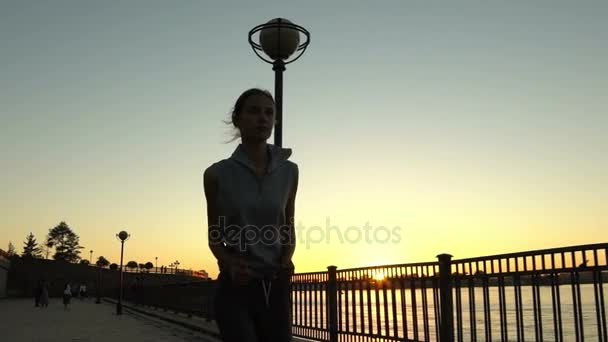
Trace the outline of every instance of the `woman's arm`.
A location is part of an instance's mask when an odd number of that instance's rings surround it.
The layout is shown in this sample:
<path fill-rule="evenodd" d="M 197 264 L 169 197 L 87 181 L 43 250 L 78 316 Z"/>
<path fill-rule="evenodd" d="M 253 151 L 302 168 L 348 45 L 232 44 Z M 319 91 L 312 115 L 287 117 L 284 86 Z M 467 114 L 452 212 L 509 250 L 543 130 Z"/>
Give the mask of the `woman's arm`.
<path fill-rule="evenodd" d="M 223 234 L 220 224 L 220 217 L 217 205 L 218 185 L 218 178 L 213 168 L 209 167 L 204 171 L 204 190 L 206 199 L 207 207 L 208 235 L 208 241 L 209 247 L 213 254 L 219 262 L 230 270 L 233 280 L 238 283 L 246 283 L 249 278 L 253 275 L 248 266 L 248 263 L 243 259 L 230 254 L 223 242 L 222 236 Z"/>
<path fill-rule="evenodd" d="M 290 267 L 291 260 L 295 251 L 296 242 L 295 221 L 295 201 L 297 192 L 299 176 L 299 171 L 296 165 L 294 173 L 294 180 L 292 188 L 290 191 L 290 195 L 286 206 L 285 213 L 286 220 L 289 227 L 288 239 L 284 245 L 282 258 L 281 259 L 281 266 L 285 268 Z"/>
<path fill-rule="evenodd" d="M 203 181 L 207 207 L 208 239 L 209 247 L 216 258 L 221 262 L 226 259 L 226 251 L 220 238 L 221 234 L 220 222 L 217 207 L 218 181 L 217 176 L 211 167 L 205 169 Z"/>

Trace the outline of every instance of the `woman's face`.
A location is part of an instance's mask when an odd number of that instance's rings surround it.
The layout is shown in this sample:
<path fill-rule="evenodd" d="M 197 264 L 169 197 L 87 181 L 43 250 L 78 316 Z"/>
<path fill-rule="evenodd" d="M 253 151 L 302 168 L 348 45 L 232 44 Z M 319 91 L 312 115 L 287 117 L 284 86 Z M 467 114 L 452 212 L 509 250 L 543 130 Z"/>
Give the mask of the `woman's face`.
<path fill-rule="evenodd" d="M 275 113 L 273 100 L 264 95 L 252 95 L 246 99 L 243 108 L 236 118 L 236 124 L 240 131 L 242 139 L 257 141 L 266 141 L 271 135 L 275 120 Z"/>

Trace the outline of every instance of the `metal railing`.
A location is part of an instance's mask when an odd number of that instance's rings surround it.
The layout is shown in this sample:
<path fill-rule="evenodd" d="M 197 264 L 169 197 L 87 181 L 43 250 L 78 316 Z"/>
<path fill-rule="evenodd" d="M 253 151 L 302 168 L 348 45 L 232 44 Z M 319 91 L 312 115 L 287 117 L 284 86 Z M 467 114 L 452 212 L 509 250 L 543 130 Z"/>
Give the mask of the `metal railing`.
<path fill-rule="evenodd" d="M 439 328 L 436 317 L 439 317 L 439 280 L 436 276 L 439 272 L 439 262 L 431 262 L 338 270 L 333 266 L 328 267 L 328 272 L 296 274 L 292 279 L 292 295 L 294 334 L 301 337 L 323 341 L 409 341 L 434 340 L 439 333 Z"/>
<path fill-rule="evenodd" d="M 205 272 L 196 271 L 187 269 L 170 268 L 160 267 L 154 267 L 149 269 L 145 268 L 131 268 L 124 266 L 123 272 L 128 273 L 154 274 L 180 275 L 201 278 L 207 278 L 208 274 Z M 93 267 L 99 267 L 94 264 L 88 264 L 88 266 Z M 117 271 L 121 270 L 119 266 L 116 270 Z M 105 269 L 110 269 L 107 267 L 102 267 Z"/>
<path fill-rule="evenodd" d="M 207 278 L 207 274 L 204 272 L 190 270 L 186 269 L 170 268 L 162 268 L 164 269 L 158 268 L 145 269 L 137 268 L 129 268 L 125 267 L 123 272 L 130 273 L 135 273 L 156 274 L 179 275 L 194 277 L 203 278 Z"/>
<path fill-rule="evenodd" d="M 125 290 L 124 296 L 125 300 L 137 305 L 144 305 L 159 310 L 187 314 L 189 318 L 193 316 L 205 318 L 208 321 L 214 320 L 213 298 L 215 294 L 216 286 L 215 282 L 211 281 L 200 281 L 180 284 L 167 284 L 141 287 L 134 289 L 130 288 Z"/>
<path fill-rule="evenodd" d="M 608 274 L 608 244 L 587 245 L 534 251 L 452 261 L 451 266 L 455 304 L 455 326 L 453 330 L 457 341 L 469 340 L 474 341 L 482 337 L 487 341 L 494 340 L 506 341 L 510 340 L 561 341 L 607 341 L 605 282 Z"/>
<path fill-rule="evenodd" d="M 439 255 L 436 262 L 396 265 L 339 270 L 330 266 L 327 272 L 295 274 L 292 279 L 293 331 L 296 336 L 322 341 L 514 341 L 582 341 L 587 340 L 608 342 L 606 319 L 606 298 L 604 294 L 608 277 L 608 244 L 604 243 L 455 260 L 449 255 Z"/>
<path fill-rule="evenodd" d="M 608 342 L 606 318 L 606 281 L 608 277 L 608 243 L 597 244 L 452 260 L 450 255 L 439 255 L 437 261 L 339 270 L 334 265 L 322 272 L 299 273 L 292 275 L 291 290 L 293 332 L 295 336 L 318 341 L 473 341 L 593 341 Z M 213 320 L 213 299 L 216 281 L 145 287 L 140 298 L 134 299 L 142 304 L 204 317 Z"/>

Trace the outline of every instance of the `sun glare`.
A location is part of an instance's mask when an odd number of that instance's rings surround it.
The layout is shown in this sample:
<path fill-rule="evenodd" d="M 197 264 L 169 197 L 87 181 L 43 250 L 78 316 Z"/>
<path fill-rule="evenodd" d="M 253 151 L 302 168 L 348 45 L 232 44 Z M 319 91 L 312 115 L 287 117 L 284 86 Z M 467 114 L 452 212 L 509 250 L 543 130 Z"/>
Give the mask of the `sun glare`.
<path fill-rule="evenodd" d="M 378 281 L 383 281 L 385 279 L 385 275 L 383 273 L 379 272 L 374 274 L 373 278 Z"/>

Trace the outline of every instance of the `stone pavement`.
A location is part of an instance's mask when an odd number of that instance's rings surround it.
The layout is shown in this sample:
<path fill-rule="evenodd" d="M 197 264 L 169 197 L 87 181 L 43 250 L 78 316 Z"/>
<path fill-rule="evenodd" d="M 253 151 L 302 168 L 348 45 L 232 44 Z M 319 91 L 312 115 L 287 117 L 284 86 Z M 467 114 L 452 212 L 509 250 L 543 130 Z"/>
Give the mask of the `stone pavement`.
<path fill-rule="evenodd" d="M 189 330 L 200 332 L 207 336 L 207 338 L 211 339 L 215 338 L 215 341 L 219 341 L 220 334 L 217 326 L 214 321 L 208 321 L 200 317 L 194 316 L 189 316 L 186 314 L 140 305 L 135 305 L 129 302 L 123 302 L 123 311 L 131 315 L 140 316 L 163 321 L 177 325 L 188 329 Z M 105 302 L 110 303 L 115 306 L 116 302 L 114 299 L 104 298 Z"/>
<path fill-rule="evenodd" d="M 0 299 L 0 341 L 21 342 L 66 342 L 70 341 L 87 342 L 118 342 L 122 341 L 135 342 L 172 342 L 176 341 L 201 342 L 219 342 L 217 328 L 214 322 L 209 322 L 197 317 L 190 318 L 185 315 L 141 306 L 134 306 L 127 302 L 123 307 L 123 315 L 119 316 L 115 314 L 116 306 L 111 299 L 104 299 L 101 304 L 96 304 L 94 299 L 85 300 L 73 299 L 68 312 L 64 310 L 61 298 L 51 298 L 51 302 L 48 308 L 35 308 L 32 299 Z M 294 342 L 301 342 L 307 340 L 294 338 Z"/>
<path fill-rule="evenodd" d="M 205 341 L 218 341 L 208 336 L 182 326 L 146 316 L 125 311 L 120 317 L 115 314 L 115 305 L 108 303 L 95 304 L 93 298 L 85 301 L 72 300 L 70 311 L 64 311 L 63 305 L 60 298 L 52 298 L 48 308 L 35 308 L 32 299 L 0 299 L 0 340 L 9 342 L 52 342 L 56 341 L 63 342 L 73 341 L 86 342 L 108 341 L 115 342 L 126 341 L 133 342 L 140 341 L 144 342 Z"/>
<path fill-rule="evenodd" d="M 208 339 L 220 342 L 219 337 L 219 331 L 217 325 L 212 321 L 210 322 L 200 317 L 194 316 L 189 317 L 183 313 L 179 313 L 143 306 L 135 306 L 130 303 L 126 303 L 124 307 L 126 311 L 132 314 L 141 315 L 165 321 L 196 331 L 203 333 Z M 307 342 L 311 340 L 294 337 L 292 342 Z M 106 297 L 105 301 L 115 304 L 116 302 L 112 299 L 107 299 Z"/>

